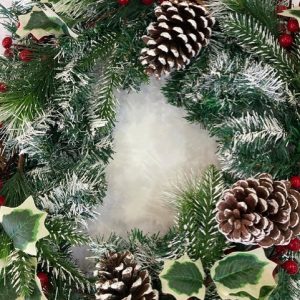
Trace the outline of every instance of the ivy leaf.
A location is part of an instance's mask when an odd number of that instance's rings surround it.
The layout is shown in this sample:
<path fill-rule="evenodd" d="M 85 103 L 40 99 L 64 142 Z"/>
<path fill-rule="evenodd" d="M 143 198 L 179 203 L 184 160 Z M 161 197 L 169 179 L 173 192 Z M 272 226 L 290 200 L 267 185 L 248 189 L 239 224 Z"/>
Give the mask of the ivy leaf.
<path fill-rule="evenodd" d="M 28 254 L 36 256 L 37 252 L 36 247 L 36 242 L 40 239 L 46 237 L 49 233 L 44 224 L 47 215 L 48 214 L 36 208 L 33 198 L 30 197 L 25 200 L 25 202 L 19 206 L 15 208 L 11 208 L 3 206 L 0 210 L 0 221 L 2 224 L 4 230 L 13 242 L 15 248 L 20 250 Z"/>
<path fill-rule="evenodd" d="M 187 255 L 185 255 L 177 260 L 166 260 L 162 271 L 159 276 L 162 284 L 162 292 L 173 295 L 177 300 L 185 300 L 190 297 L 197 297 L 203 300 L 205 295 L 205 290 L 204 279 L 205 275 L 202 264 L 200 260 L 196 261 L 192 261 Z"/>
<path fill-rule="evenodd" d="M 263 248 L 259 248 L 248 252 L 236 252 L 229 255 L 214 264 L 211 270 L 211 276 L 216 285 L 218 293 L 222 299 L 241 299 L 260 300 L 268 299 L 269 295 L 275 287 L 276 283 L 272 275 L 273 271 L 277 265 L 266 258 Z"/>
<path fill-rule="evenodd" d="M 68 35 L 74 38 L 77 38 L 77 36 L 58 15 L 46 5 L 43 9 L 36 6 L 32 8 L 32 11 L 27 14 L 19 16 L 19 21 L 20 25 L 16 33 L 18 35 L 22 38 L 27 36 L 31 34 L 38 40 L 45 36 L 53 35 L 57 37 L 64 34 Z"/>

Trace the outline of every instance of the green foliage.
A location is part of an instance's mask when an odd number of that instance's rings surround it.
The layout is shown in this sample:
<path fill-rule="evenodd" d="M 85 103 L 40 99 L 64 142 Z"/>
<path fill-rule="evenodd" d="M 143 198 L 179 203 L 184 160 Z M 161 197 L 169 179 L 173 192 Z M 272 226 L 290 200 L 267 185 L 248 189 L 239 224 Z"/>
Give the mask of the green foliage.
<path fill-rule="evenodd" d="M 9 263 L 7 267 L 8 271 L 8 278 L 6 278 L 6 282 L 10 278 L 11 283 L 17 294 L 25 297 L 31 295 L 34 290 L 35 284 L 35 266 L 33 263 L 31 256 L 21 251 L 13 251 L 9 257 Z"/>
<path fill-rule="evenodd" d="M 224 189 L 224 185 L 221 173 L 214 166 L 210 166 L 204 173 L 201 179 L 194 182 L 190 182 L 187 186 L 178 192 L 174 200 L 178 212 L 177 221 L 177 226 L 178 234 L 176 239 L 174 239 L 170 246 L 176 254 L 182 255 L 185 250 L 191 258 L 196 260 L 200 258 L 203 263 L 205 269 L 209 268 L 216 260 L 221 257 L 226 246 L 226 242 L 223 236 L 219 233 L 217 224 L 215 220 L 215 207 L 216 203 L 220 198 Z"/>
<path fill-rule="evenodd" d="M 64 249 L 55 244 L 50 240 L 45 239 L 40 241 L 38 245 L 38 258 L 41 264 L 41 266 L 47 270 L 51 270 L 53 277 L 60 280 L 64 283 L 63 288 L 68 290 L 69 294 L 75 287 L 83 292 L 88 291 L 90 287 L 90 282 L 88 278 L 79 270 L 75 264 L 70 258 L 68 252 L 64 251 Z"/>

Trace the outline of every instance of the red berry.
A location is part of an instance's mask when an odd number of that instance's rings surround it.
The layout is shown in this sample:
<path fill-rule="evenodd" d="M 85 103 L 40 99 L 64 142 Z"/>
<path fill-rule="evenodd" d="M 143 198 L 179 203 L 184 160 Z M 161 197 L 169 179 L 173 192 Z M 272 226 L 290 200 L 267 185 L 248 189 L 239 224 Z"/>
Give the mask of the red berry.
<path fill-rule="evenodd" d="M 7 49 L 11 47 L 13 42 L 11 37 L 5 37 L 2 41 L 2 46 Z"/>
<path fill-rule="evenodd" d="M 289 19 L 288 23 L 287 24 L 287 28 L 290 32 L 294 32 L 294 33 L 299 31 L 299 24 L 297 20 L 295 19 Z"/>
<path fill-rule="evenodd" d="M 288 7 L 284 5 L 279 5 L 277 6 L 276 7 L 276 13 L 280 13 L 283 12 L 283 11 L 288 9 Z"/>
<path fill-rule="evenodd" d="M 6 203 L 6 198 L 2 195 L 0 195 L 0 206 L 4 206 Z"/>
<path fill-rule="evenodd" d="M 4 93 L 7 92 L 8 88 L 8 87 L 5 83 L 1 82 L 0 83 L 0 93 Z"/>
<path fill-rule="evenodd" d="M 145 5 L 152 5 L 154 1 L 155 0 L 141 0 L 141 2 Z"/>
<path fill-rule="evenodd" d="M 10 48 L 6 49 L 5 48 L 4 55 L 7 59 L 8 58 L 13 58 L 14 54 L 12 49 Z"/>
<path fill-rule="evenodd" d="M 283 48 L 287 48 L 291 47 L 291 46 L 293 43 L 293 37 L 289 34 L 283 34 L 279 36 L 279 43 Z"/>
<path fill-rule="evenodd" d="M 46 291 L 50 288 L 49 287 L 50 283 L 48 274 L 44 272 L 39 272 L 37 275 L 37 276 L 39 279 L 43 290 Z"/>
<path fill-rule="evenodd" d="M 294 238 L 294 240 L 293 238 L 287 246 L 288 249 L 294 252 L 296 252 L 300 251 L 300 239 L 296 238 Z"/>
<path fill-rule="evenodd" d="M 291 186 L 292 188 L 296 189 L 300 189 L 300 176 L 293 176 L 290 178 Z"/>
<path fill-rule="evenodd" d="M 158 1 L 160 4 L 164 2 L 166 0 L 158 0 Z"/>
<path fill-rule="evenodd" d="M 129 0 L 118 0 L 119 5 L 124 6 L 128 4 L 129 2 Z"/>
<path fill-rule="evenodd" d="M 19 59 L 24 62 L 30 62 L 32 59 L 32 52 L 30 50 L 26 49 L 25 49 L 21 51 L 20 51 L 19 55 Z"/>
<path fill-rule="evenodd" d="M 288 251 L 287 246 L 286 246 L 279 245 L 275 247 L 276 254 L 280 256 L 284 254 Z"/>
<path fill-rule="evenodd" d="M 281 266 L 288 274 L 293 275 L 297 274 L 299 270 L 299 267 L 296 261 L 292 260 L 288 260 L 284 262 Z"/>

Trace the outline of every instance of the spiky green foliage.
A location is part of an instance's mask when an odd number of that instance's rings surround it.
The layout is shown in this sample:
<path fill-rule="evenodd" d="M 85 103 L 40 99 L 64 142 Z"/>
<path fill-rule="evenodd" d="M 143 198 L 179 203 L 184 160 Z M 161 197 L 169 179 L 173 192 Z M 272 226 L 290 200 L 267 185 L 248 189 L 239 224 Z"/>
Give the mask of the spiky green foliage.
<path fill-rule="evenodd" d="M 299 106 L 296 100 L 296 96 L 287 86 L 286 82 L 280 79 L 276 70 L 272 66 L 257 62 L 252 56 L 248 57 L 239 51 L 226 49 L 216 55 L 212 54 L 205 58 L 200 59 L 183 74 L 175 74 L 162 90 L 171 103 L 184 106 L 188 112 L 188 120 L 195 122 L 202 122 L 219 141 L 219 157 L 223 164 L 223 169 L 236 177 L 252 176 L 259 172 L 269 172 L 278 177 L 287 177 L 297 171 L 296 163 L 299 158 L 298 140 Z M 176 91 L 175 86 L 182 87 Z"/>
<path fill-rule="evenodd" d="M 187 184 L 187 186 L 179 190 L 176 194 L 173 200 L 178 212 L 176 230 L 177 228 L 178 235 L 170 245 L 171 249 L 173 248 L 176 256 L 181 255 L 186 251 L 189 257 L 196 260 L 200 258 L 206 270 L 218 259 L 222 256 L 227 244 L 223 236 L 219 233 L 217 224 L 215 219 L 216 209 L 216 203 L 220 198 L 224 189 L 224 184 L 222 175 L 218 169 L 214 166 L 210 166 L 203 174 L 201 178 Z"/>

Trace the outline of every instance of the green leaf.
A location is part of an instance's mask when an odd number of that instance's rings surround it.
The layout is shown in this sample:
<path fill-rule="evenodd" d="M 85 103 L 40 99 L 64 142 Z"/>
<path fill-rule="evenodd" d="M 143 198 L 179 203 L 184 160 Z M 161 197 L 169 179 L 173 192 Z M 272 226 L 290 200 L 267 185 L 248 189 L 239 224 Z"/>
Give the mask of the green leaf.
<path fill-rule="evenodd" d="M 57 37 L 64 34 L 68 35 L 74 38 L 77 38 L 77 36 L 58 15 L 52 10 L 48 7 L 40 8 L 36 6 L 27 14 L 19 16 L 19 21 L 20 25 L 16 33 L 22 38 L 32 34 L 36 39 L 40 39 L 45 36 L 53 35 Z"/>
<path fill-rule="evenodd" d="M 242 287 L 248 284 L 256 284 L 259 280 L 263 271 L 263 268 L 266 264 L 266 262 L 259 261 L 256 257 L 250 254 L 241 252 L 233 256 L 224 259 L 220 261 L 216 269 L 216 273 L 214 277 L 214 281 L 220 282 L 227 287 L 232 289 Z"/>
<path fill-rule="evenodd" d="M 33 11 L 31 14 L 31 16 L 28 22 L 23 28 L 27 30 L 31 30 L 35 29 L 40 28 L 40 29 L 49 30 L 53 29 L 59 32 L 61 28 L 61 25 L 56 23 L 50 18 L 48 18 L 46 14 L 42 11 Z"/>
<path fill-rule="evenodd" d="M 159 277 L 162 283 L 162 289 L 164 293 L 170 294 L 174 296 L 178 300 L 185 300 L 190 297 L 197 297 L 204 300 L 205 292 L 204 279 L 205 275 L 202 264 L 200 260 L 196 261 L 193 261 L 186 255 L 181 258 L 177 260 L 165 260 L 164 268 Z"/>
<path fill-rule="evenodd" d="M 0 221 L 6 233 L 12 240 L 15 248 L 20 250 L 28 254 L 32 255 L 36 255 L 36 249 L 35 245 L 38 240 L 50 234 L 49 233 L 46 228 L 44 224 L 47 215 L 48 214 L 37 209 L 34 202 L 32 197 L 29 197 L 25 202 L 16 208 L 2 207 L 0 211 Z"/>
<path fill-rule="evenodd" d="M 218 293 L 222 299 L 244 299 L 245 297 L 251 300 L 263 300 L 267 299 L 269 294 L 275 288 L 276 283 L 272 275 L 272 273 L 276 266 L 276 264 L 266 258 L 264 251 L 261 247 L 252 251 L 246 252 L 236 252 L 229 255 L 214 264 L 213 268 L 211 270 L 211 276 L 216 285 Z"/>

